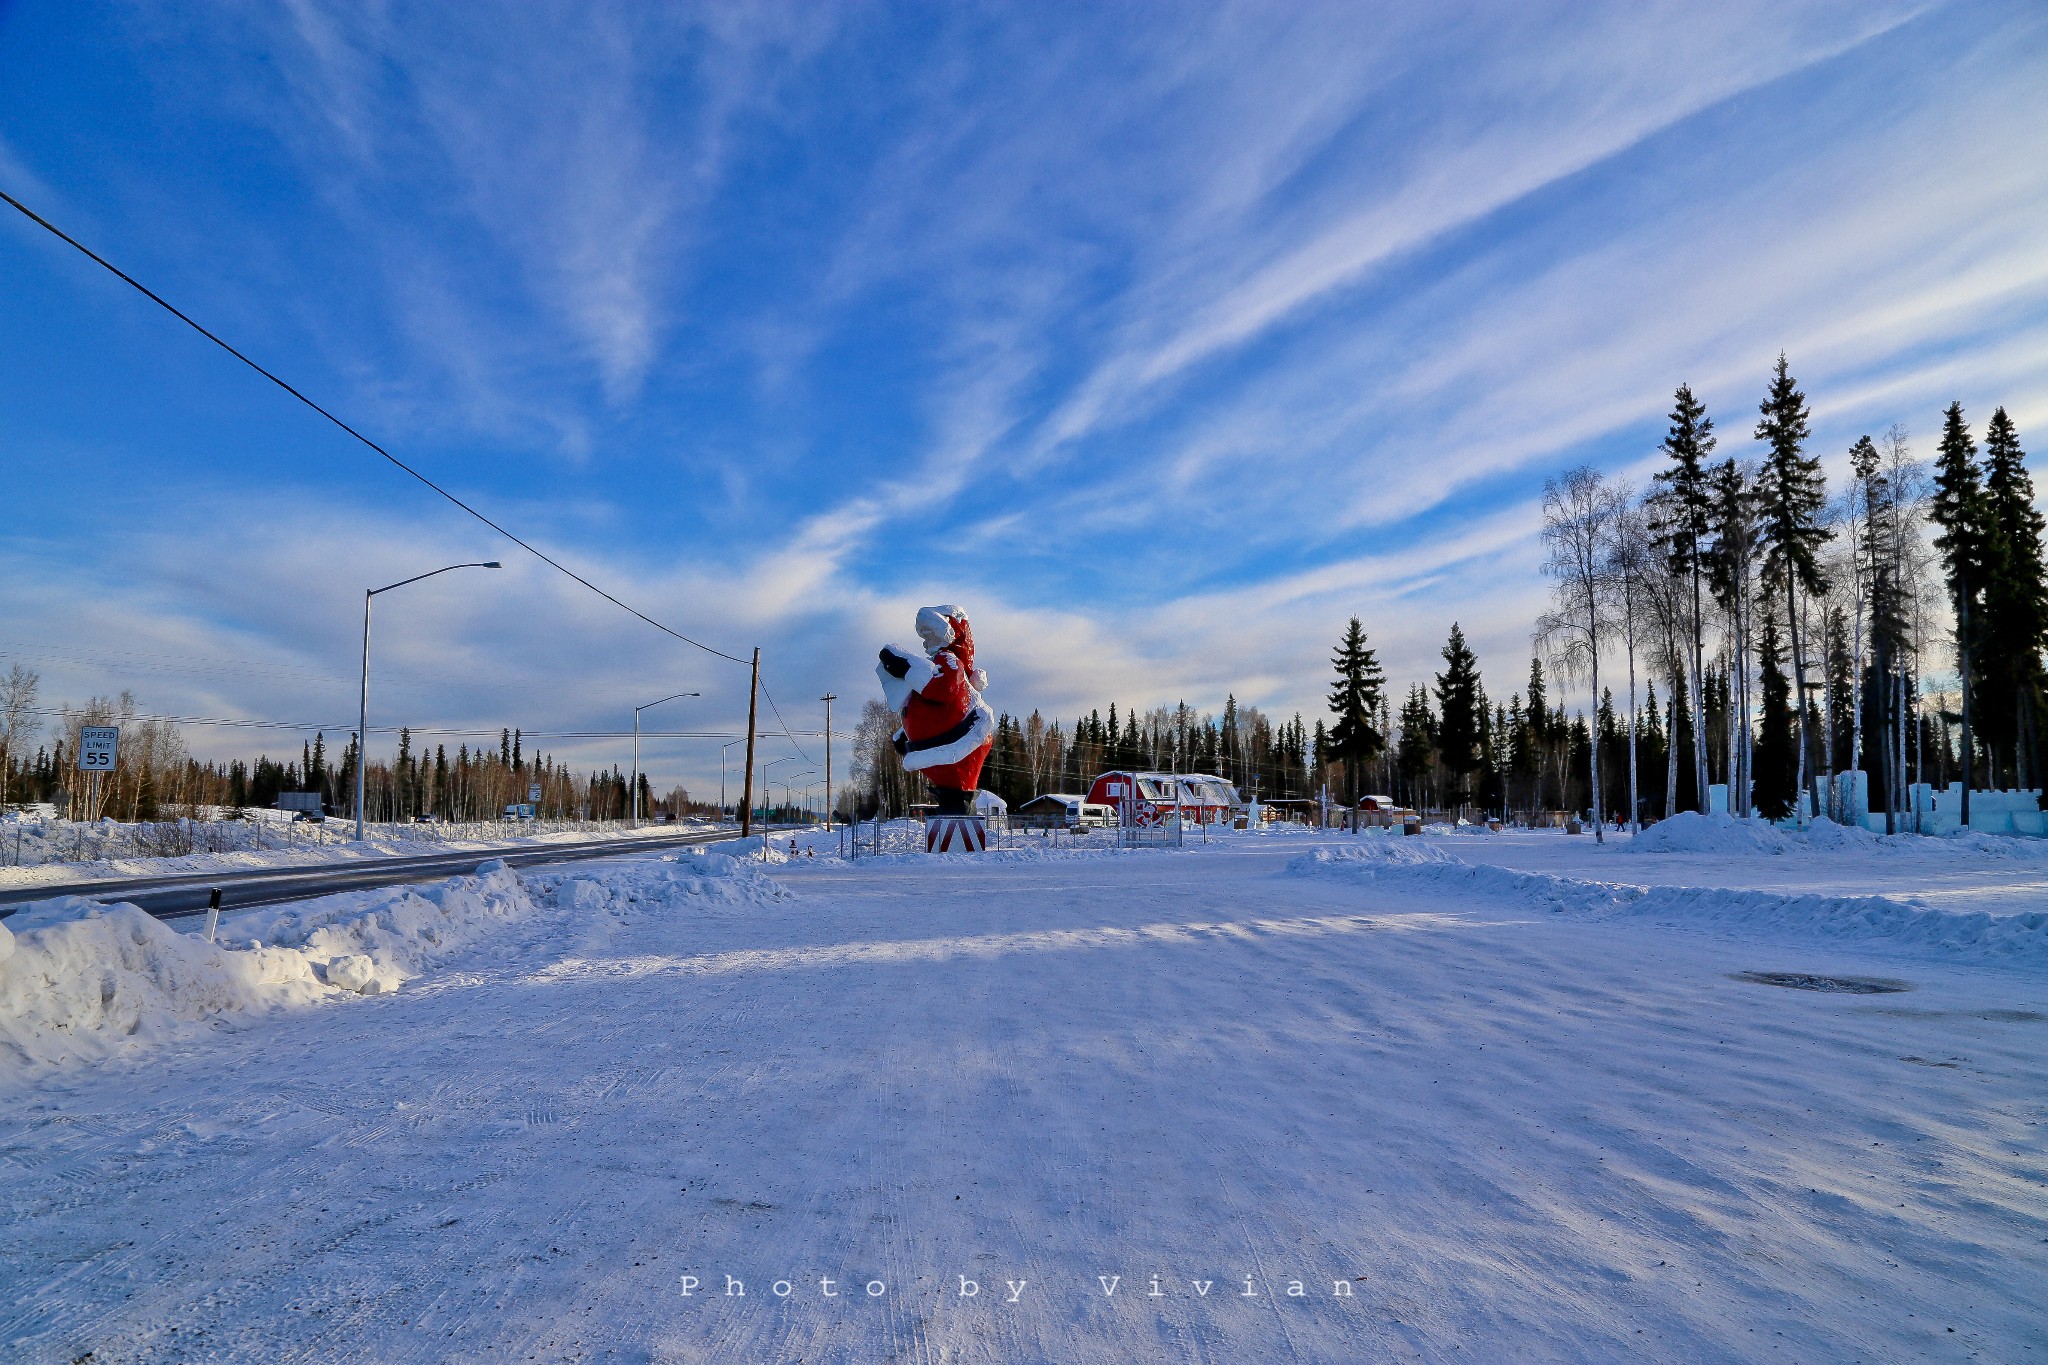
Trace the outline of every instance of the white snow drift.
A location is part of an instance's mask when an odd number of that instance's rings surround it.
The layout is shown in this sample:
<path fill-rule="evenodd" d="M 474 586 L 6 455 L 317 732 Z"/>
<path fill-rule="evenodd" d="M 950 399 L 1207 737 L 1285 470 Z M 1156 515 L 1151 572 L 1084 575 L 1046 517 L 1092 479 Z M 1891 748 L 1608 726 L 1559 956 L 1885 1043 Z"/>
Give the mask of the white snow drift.
<path fill-rule="evenodd" d="M 787 894 L 746 864 L 724 855 L 691 850 L 605 877 L 546 875 L 525 880 L 499 860 L 435 885 L 337 895 L 231 916 L 222 922 L 218 944 L 173 927 L 132 906 L 65 897 L 35 904 L 0 923 L 0 1065 L 50 1066 L 88 1060 L 174 1037 L 194 1024 L 343 996 L 385 994 L 455 954 L 539 913 L 558 911 L 585 918 L 634 906 L 761 905 Z"/>
<path fill-rule="evenodd" d="M 1575 878 L 1464 861 L 1433 841 L 1372 833 L 1353 843 L 1302 854 L 1287 865 L 1290 874 L 1389 878 L 1416 883 L 1466 887 L 1522 905 L 1587 917 L 1638 919 L 1684 929 L 1764 931 L 1784 937 L 1862 941 L 1872 945 L 1933 949 L 1941 954 L 2048 964 L 2048 909 L 2006 915 L 1942 909 L 1911 898 L 1786 893 L 1706 887 L 1648 886 Z M 1756 835 L 1788 836 L 1726 820 L 1725 827 L 1707 826 L 1704 832 L 1718 845 L 1714 851 L 1735 852 L 1735 842 Z M 1781 852 L 1762 843 L 1750 843 L 1749 853 Z"/>

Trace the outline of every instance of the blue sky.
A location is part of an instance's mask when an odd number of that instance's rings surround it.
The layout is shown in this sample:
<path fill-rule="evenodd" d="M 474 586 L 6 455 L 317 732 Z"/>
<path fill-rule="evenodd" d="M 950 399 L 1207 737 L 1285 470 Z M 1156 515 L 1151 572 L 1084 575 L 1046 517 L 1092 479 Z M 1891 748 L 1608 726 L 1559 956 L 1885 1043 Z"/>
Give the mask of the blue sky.
<path fill-rule="evenodd" d="M 1673 386 L 1689 380 L 1742 454 L 1770 363 L 1784 349 L 1816 409 L 1816 445 L 1836 469 L 1854 436 L 1901 421 L 1924 440 L 1951 398 L 1980 420 L 2002 402 L 2038 451 L 2048 420 L 2048 13 L 2037 2 L 1109 6 L 72 4 L 0 2 L 0 182 L 424 470 L 651 613 L 736 654 L 761 644 L 774 697 L 799 729 L 829 687 L 848 709 L 873 693 L 872 652 L 927 601 L 960 601 L 975 615 L 999 708 L 1241 700 L 1313 716 L 1344 618 L 1360 614 L 1398 684 L 1423 677 L 1455 618 L 1502 696 L 1524 678 L 1541 584 L 1535 504 L 1544 478 L 1581 461 L 1646 478 Z M 744 673 L 644 628 L 448 508 L 23 221 L 0 223 L 0 450 L 7 493 L 0 655 L 39 668 L 56 700 L 130 687 L 156 712 L 321 721 L 352 716 L 362 588 L 456 559 L 502 557 L 505 573 L 453 575 L 381 600 L 376 722 L 617 729 L 632 704 L 688 687 L 667 723 L 717 730 L 744 721 Z M 716 785 L 715 745 L 650 745 L 653 776 Z M 248 734 L 192 731 L 200 753 L 247 749 Z M 625 759 L 618 746 L 553 745 L 583 764 Z"/>

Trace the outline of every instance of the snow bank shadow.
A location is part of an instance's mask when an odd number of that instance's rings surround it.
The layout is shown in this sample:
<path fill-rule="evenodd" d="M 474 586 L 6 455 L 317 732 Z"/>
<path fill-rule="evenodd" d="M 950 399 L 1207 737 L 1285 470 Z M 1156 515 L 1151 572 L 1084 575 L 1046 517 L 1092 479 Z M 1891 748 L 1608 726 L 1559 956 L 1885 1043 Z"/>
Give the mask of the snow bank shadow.
<path fill-rule="evenodd" d="M 1487 925 L 1460 916 L 1417 913 L 1385 918 L 1361 915 L 1180 923 L 1163 922 L 1133 927 L 1103 927 L 737 950 L 689 956 L 641 955 L 607 959 L 564 959 L 526 978 L 537 983 L 670 974 L 696 976 L 752 972 L 783 972 L 872 965 L 911 965 L 962 959 L 993 959 L 1012 954 L 1088 950 L 1123 950 L 1245 943 L 1273 937 L 1320 937 L 1382 932 L 1431 932 L 1480 929 Z"/>

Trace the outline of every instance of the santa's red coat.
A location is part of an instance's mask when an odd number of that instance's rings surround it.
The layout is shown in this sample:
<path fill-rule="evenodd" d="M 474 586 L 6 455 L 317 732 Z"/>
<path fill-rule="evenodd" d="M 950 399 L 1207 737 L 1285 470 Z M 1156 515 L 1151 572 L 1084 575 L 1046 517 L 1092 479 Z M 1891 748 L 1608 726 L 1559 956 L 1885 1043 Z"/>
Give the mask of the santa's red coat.
<path fill-rule="evenodd" d="M 969 685 L 967 665 L 948 647 L 929 659 L 893 646 L 891 651 L 907 664 L 906 676 L 898 680 L 879 667 L 877 672 L 891 701 L 898 704 L 903 723 L 899 738 L 906 770 L 920 772 L 936 787 L 974 791 L 993 740 L 993 717 Z"/>

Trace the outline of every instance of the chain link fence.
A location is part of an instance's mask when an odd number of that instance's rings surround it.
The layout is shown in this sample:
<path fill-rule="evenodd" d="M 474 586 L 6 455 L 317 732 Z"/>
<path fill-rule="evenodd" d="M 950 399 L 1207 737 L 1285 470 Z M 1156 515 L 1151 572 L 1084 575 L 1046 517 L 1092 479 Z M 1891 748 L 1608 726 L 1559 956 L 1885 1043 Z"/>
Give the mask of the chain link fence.
<path fill-rule="evenodd" d="M 1003 816 L 985 817 L 989 851 L 1029 848 L 1068 849 L 1175 848 L 1221 836 L 1221 831 L 1184 823 L 1172 815 L 1155 825 L 1120 825 L 1075 829 L 1063 827 L 1029 827 Z M 839 826 L 839 856 L 852 859 L 895 854 L 927 854 L 925 823 L 919 819 L 901 818 L 889 820 L 873 819 Z"/>

